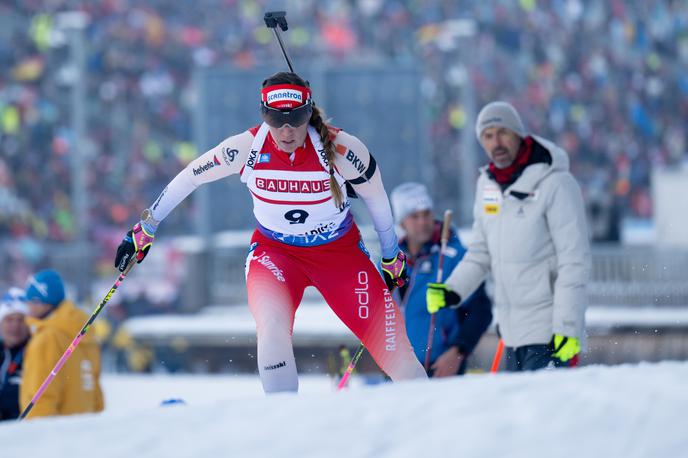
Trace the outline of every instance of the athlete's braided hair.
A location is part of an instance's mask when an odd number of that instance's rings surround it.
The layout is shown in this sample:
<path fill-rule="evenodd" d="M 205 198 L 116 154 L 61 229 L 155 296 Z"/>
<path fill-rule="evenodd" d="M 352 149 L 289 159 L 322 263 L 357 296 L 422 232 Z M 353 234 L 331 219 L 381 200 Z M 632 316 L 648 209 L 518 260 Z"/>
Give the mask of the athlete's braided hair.
<path fill-rule="evenodd" d="M 330 190 L 336 206 L 339 207 L 343 204 L 343 196 L 342 191 L 338 184 L 334 174 L 335 146 L 330 135 L 329 127 L 324 120 L 324 112 L 312 102 L 312 113 L 309 122 L 310 125 L 314 127 L 319 134 L 326 154 L 327 161 L 329 165 L 330 181 Z M 291 84 L 303 87 L 309 87 L 309 83 L 294 73 L 288 72 L 279 72 L 264 80 L 262 85 L 263 87 L 280 84 Z"/>

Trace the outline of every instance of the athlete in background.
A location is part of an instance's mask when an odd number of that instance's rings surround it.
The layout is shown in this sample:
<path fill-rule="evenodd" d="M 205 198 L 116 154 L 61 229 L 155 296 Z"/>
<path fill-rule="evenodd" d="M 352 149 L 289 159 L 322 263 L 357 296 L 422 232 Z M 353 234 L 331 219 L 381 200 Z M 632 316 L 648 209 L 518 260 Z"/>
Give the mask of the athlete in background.
<path fill-rule="evenodd" d="M 322 114 L 312 101 L 309 84 L 294 73 L 280 72 L 264 80 L 261 92 L 262 124 L 225 140 L 192 162 L 173 179 L 124 239 L 117 251 L 115 265 L 122 271 L 133 255 L 141 263 L 152 244 L 157 226 L 178 204 L 200 185 L 238 173 L 252 195 L 257 226 L 252 238 L 246 262 L 246 275 L 249 308 L 256 322 L 259 372 L 265 393 L 299 390 L 292 342 L 294 315 L 307 285 L 317 288 L 335 313 L 364 344 L 376 362 L 394 381 L 427 377 L 407 338 L 404 321 L 390 292 L 393 287 L 404 284 L 406 277 L 405 255 L 399 249 L 389 202 L 376 161 L 358 138 L 324 123 Z M 370 213 L 381 243 L 383 280 L 370 260 L 350 211 L 346 190 L 353 190 L 362 199 Z"/>

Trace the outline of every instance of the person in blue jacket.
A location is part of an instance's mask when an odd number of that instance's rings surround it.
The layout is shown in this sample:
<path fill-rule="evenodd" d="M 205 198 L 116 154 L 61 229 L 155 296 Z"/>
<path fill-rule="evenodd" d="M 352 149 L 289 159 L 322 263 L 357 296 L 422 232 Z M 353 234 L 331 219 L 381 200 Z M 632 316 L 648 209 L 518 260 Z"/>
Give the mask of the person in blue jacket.
<path fill-rule="evenodd" d="M 436 282 L 439 257 L 442 222 L 435 220 L 432 200 L 425 186 L 418 183 L 409 182 L 398 186 L 391 194 L 391 199 L 395 220 L 403 229 L 404 235 L 400 242 L 401 249 L 406 253 L 410 279 L 408 283 L 394 291 L 405 317 L 408 337 L 421 364 L 425 361 L 431 315 L 427 312 L 426 301 L 427 284 Z M 465 373 L 467 359 L 492 321 L 491 301 L 486 295 L 484 284 L 458 309 L 445 308 L 436 313 L 436 322 L 428 374 L 434 377 L 445 377 Z M 452 227 L 444 259 L 443 280 L 454 269 L 466 252 L 455 231 Z"/>

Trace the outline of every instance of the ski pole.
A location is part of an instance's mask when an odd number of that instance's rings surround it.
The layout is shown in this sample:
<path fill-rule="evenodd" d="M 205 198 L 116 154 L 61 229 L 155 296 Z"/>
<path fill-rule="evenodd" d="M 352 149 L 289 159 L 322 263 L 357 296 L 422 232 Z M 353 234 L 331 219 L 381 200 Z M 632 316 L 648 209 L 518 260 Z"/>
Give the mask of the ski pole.
<path fill-rule="evenodd" d="M 338 384 L 337 389 L 339 391 L 343 389 L 347 384 L 348 380 L 356 365 L 358 361 L 361 357 L 366 347 L 361 343 L 358 349 L 355 354 L 351 360 L 340 381 Z"/>
<path fill-rule="evenodd" d="M 40 399 L 43 394 L 48 387 L 79 344 L 91 325 L 110 299 L 120 285 L 135 263 L 135 259 L 133 257 L 129 262 L 125 269 L 119 276 L 114 284 L 77 335 L 58 361 L 55 366 L 43 382 L 34 396 L 18 418 L 19 421 L 25 418 L 31 411 L 34 406 Z"/>
<path fill-rule="evenodd" d="M 492 373 L 496 373 L 498 370 L 500 363 L 504 347 L 504 344 L 502 339 L 500 339 L 498 343 L 490 371 Z"/>
<path fill-rule="evenodd" d="M 441 235 L 441 241 L 436 280 L 437 284 L 443 282 L 443 266 L 445 253 L 448 242 L 450 225 L 451 225 L 452 214 L 452 210 L 446 210 L 444 214 L 444 218 Z M 430 324 L 428 332 L 428 338 L 425 357 L 424 367 L 427 373 L 430 367 L 430 361 L 433 344 L 436 321 L 436 315 L 434 312 L 431 316 Z"/>

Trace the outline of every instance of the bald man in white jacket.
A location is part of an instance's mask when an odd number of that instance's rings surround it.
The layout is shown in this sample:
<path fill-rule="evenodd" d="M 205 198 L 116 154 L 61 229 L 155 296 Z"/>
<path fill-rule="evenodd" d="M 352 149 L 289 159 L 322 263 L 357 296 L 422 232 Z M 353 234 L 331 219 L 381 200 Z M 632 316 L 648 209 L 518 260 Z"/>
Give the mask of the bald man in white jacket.
<path fill-rule="evenodd" d="M 500 333 L 506 347 L 507 371 L 537 370 L 548 366 L 566 367 L 576 360 L 584 341 L 584 316 L 588 301 L 585 288 L 590 268 L 590 247 L 581 189 L 569 171 L 569 159 L 565 151 L 548 140 L 525 133 L 520 117 L 512 106 L 504 102 L 493 102 L 483 108 L 478 117 L 476 133 L 491 162 L 481 170 L 477 185 L 474 209 L 473 239 L 465 256 L 444 284 L 430 284 L 428 288 L 428 310 L 432 313 L 447 305 L 456 306 L 477 288 L 491 271 L 495 282 L 495 311 Z"/>

